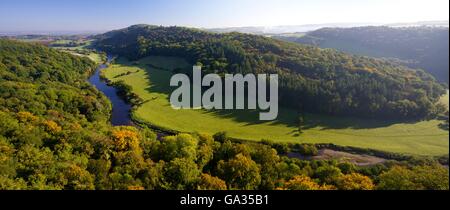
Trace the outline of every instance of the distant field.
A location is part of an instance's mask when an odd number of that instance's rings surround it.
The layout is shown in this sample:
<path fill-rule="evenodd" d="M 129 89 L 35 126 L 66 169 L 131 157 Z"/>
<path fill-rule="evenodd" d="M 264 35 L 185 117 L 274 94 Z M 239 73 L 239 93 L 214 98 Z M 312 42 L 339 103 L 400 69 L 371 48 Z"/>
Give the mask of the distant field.
<path fill-rule="evenodd" d="M 92 44 L 92 40 L 85 40 L 87 41 L 79 42 L 80 45 L 79 46 L 69 47 L 64 46 L 62 47 L 53 47 L 57 49 L 72 50 L 81 50 L 85 49 L 91 45 Z M 52 44 L 56 44 L 65 45 L 71 43 L 69 42 L 73 42 L 73 40 L 58 40 L 50 43 Z"/>
<path fill-rule="evenodd" d="M 276 34 L 276 36 L 283 37 L 298 38 L 304 37 L 306 34 L 307 33 L 286 33 L 282 34 Z"/>
<path fill-rule="evenodd" d="M 60 39 L 62 40 L 57 40 L 51 43 L 54 44 L 58 44 L 63 45 L 68 44 L 74 41 L 72 40 L 68 40 Z"/>
<path fill-rule="evenodd" d="M 435 120 L 409 123 L 387 122 L 346 118 L 340 118 L 316 115 L 307 115 L 304 129 L 302 133 L 298 133 L 297 114 L 294 110 L 281 109 L 278 121 L 261 123 L 258 119 L 258 113 L 250 111 L 238 111 L 234 112 L 197 110 L 173 110 L 168 101 L 172 90 L 168 85 L 172 72 L 155 69 L 149 66 L 157 66 L 166 69 L 190 66 L 183 59 L 164 57 L 148 57 L 135 63 L 131 63 L 124 60 L 119 60 L 104 71 L 105 76 L 112 81 L 122 80 L 133 87 L 133 91 L 147 102 L 137 109 L 133 114 L 137 119 L 145 121 L 159 127 L 185 132 L 204 132 L 212 134 L 222 131 L 227 131 L 230 136 L 239 139 L 260 141 L 262 138 L 280 142 L 309 143 L 333 143 L 339 145 L 375 149 L 406 154 L 429 155 L 443 155 L 449 153 L 449 133 L 437 127 L 441 122 Z M 119 76 L 130 71 L 131 75 Z"/>
<path fill-rule="evenodd" d="M 92 41 L 90 40 L 89 40 L 84 42 L 83 41 L 82 45 L 74 47 L 52 47 L 55 49 L 73 54 L 74 55 L 86 57 L 90 58 L 93 61 L 99 64 L 103 62 L 103 59 L 101 55 L 87 48 L 91 45 Z M 67 44 L 71 42 L 71 40 L 60 40 L 56 41 L 51 43 L 52 44 Z"/>
<path fill-rule="evenodd" d="M 86 51 L 87 53 L 85 54 L 81 54 L 76 51 L 64 49 L 58 49 L 61 51 L 69 53 L 73 55 L 84 57 L 86 57 L 90 59 L 95 62 L 95 63 L 100 64 L 103 62 L 103 59 L 101 55 L 97 53 L 93 52 L 90 52 Z M 88 52 L 90 54 L 87 54 Z"/>
<path fill-rule="evenodd" d="M 61 51 L 73 54 L 74 55 L 86 57 L 90 58 L 90 59 L 98 64 L 102 63 L 103 59 L 101 55 L 90 49 L 89 50 L 89 46 L 92 44 L 92 40 L 79 41 L 75 40 L 65 39 L 57 39 L 57 40 L 50 38 L 20 38 L 19 41 L 26 42 L 35 43 L 39 43 L 51 46 L 52 45 L 66 45 L 72 42 L 77 42 L 81 45 L 73 47 L 50 47 L 52 48 Z"/>
<path fill-rule="evenodd" d="M 96 53 L 90 53 L 87 57 L 94 61 L 94 62 L 98 63 L 102 63 L 103 61 L 102 56 L 100 54 Z"/>

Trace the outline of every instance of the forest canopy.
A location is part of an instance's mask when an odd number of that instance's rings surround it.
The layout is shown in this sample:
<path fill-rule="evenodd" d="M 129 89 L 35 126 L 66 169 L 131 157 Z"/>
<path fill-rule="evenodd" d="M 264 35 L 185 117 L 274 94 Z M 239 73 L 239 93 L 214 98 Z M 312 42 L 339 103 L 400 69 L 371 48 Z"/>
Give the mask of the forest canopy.
<path fill-rule="evenodd" d="M 112 107 L 103 95 L 85 81 L 96 66 L 88 59 L 53 50 L 38 44 L 29 44 L 12 41 L 0 40 L 0 190 L 172 190 L 177 189 L 204 190 L 251 189 L 270 190 L 362 190 L 425 189 L 448 190 L 448 170 L 435 160 L 411 158 L 401 162 L 393 161 L 368 167 L 360 167 L 350 163 L 327 160 L 303 160 L 287 157 L 287 153 L 294 148 L 306 156 L 318 152 L 314 145 L 293 145 L 281 144 L 264 141 L 260 143 L 232 142 L 225 133 L 219 133 L 213 136 L 206 134 L 180 134 L 172 136 L 159 137 L 149 128 L 123 127 L 114 127 L 108 122 Z"/>
<path fill-rule="evenodd" d="M 372 26 L 370 27 L 342 28 L 325 28 L 310 32 L 303 36 L 296 34 L 274 36 L 278 39 L 326 48 L 331 48 L 340 50 L 349 53 L 374 57 L 387 58 L 412 68 L 418 68 L 423 69 L 435 76 L 438 81 L 449 83 L 449 27 L 401 27 L 397 28 L 393 27 L 378 27 Z"/>

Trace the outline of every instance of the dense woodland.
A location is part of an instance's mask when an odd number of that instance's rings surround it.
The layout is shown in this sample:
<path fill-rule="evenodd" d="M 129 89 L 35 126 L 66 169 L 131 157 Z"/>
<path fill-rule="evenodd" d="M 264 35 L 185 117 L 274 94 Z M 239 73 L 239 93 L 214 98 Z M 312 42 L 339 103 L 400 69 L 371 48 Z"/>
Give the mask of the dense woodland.
<path fill-rule="evenodd" d="M 368 167 L 359 167 L 349 163 L 333 161 L 310 161 L 288 158 L 283 155 L 293 149 L 307 156 L 317 153 L 317 148 L 312 145 L 297 145 L 277 144 L 266 141 L 259 143 L 231 142 L 225 133 L 219 133 L 213 136 L 202 134 L 181 134 L 158 139 L 154 132 L 146 128 L 124 127 L 111 127 L 108 117 L 111 110 L 111 105 L 104 96 L 86 82 L 87 77 L 92 73 L 95 66 L 90 60 L 47 48 L 37 44 L 28 44 L 0 39 L 0 190 L 9 189 L 105 190 L 110 189 L 118 190 L 189 189 L 208 190 L 244 189 L 317 190 L 426 189 L 449 189 L 449 170 L 434 160 L 412 158 L 402 162 L 392 161 Z"/>
<path fill-rule="evenodd" d="M 333 50 L 301 45 L 280 41 L 265 37 L 238 33 L 216 34 L 193 29 L 178 27 L 162 27 L 143 25 L 137 25 L 121 30 L 114 31 L 98 36 L 97 47 L 107 52 L 132 59 L 137 59 L 151 55 L 179 56 L 185 58 L 193 64 L 202 65 L 206 73 L 212 72 L 221 74 L 228 73 L 278 73 L 280 77 L 280 102 L 283 106 L 294 108 L 302 112 L 323 113 L 327 114 L 376 118 L 406 119 L 414 119 L 434 116 L 443 109 L 435 105 L 438 98 L 445 93 L 445 88 L 430 75 L 421 70 L 413 70 L 398 64 L 384 60 L 350 55 Z"/>
<path fill-rule="evenodd" d="M 334 48 L 345 52 L 374 57 L 394 58 L 398 62 L 413 68 L 421 68 L 430 73 L 440 81 L 449 83 L 449 27 L 407 27 L 403 28 L 387 27 L 358 27 L 356 28 L 326 28 L 311 32 L 304 36 L 279 36 L 275 38 L 284 40 L 327 48 Z"/>

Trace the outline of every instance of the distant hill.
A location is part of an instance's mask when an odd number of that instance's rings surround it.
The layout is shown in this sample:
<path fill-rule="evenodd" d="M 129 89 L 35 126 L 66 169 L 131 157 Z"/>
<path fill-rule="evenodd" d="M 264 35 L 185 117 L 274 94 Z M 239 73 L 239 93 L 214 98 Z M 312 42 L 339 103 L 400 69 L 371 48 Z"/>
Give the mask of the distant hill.
<path fill-rule="evenodd" d="M 326 28 L 311 32 L 301 36 L 297 35 L 286 35 L 274 36 L 278 39 L 316 46 L 323 48 L 334 48 L 348 53 L 376 57 L 393 58 L 402 64 L 414 68 L 420 68 L 426 70 L 436 77 L 439 81 L 449 83 L 449 27 L 357 27 L 355 28 Z"/>
<path fill-rule="evenodd" d="M 269 34 L 295 33 L 302 32 L 307 32 L 316 30 L 327 27 L 343 27 L 341 28 L 352 27 L 372 25 L 371 23 L 329 23 L 327 24 L 316 24 L 294 25 L 279 26 L 263 27 L 240 27 L 218 28 L 206 29 L 206 31 L 214 32 L 219 33 L 225 33 L 234 32 L 254 34 L 258 35 Z"/>
<path fill-rule="evenodd" d="M 449 21 L 448 20 L 446 21 L 423 21 L 407 23 L 394 23 L 385 25 L 385 26 L 394 27 L 447 27 L 448 29 L 449 25 Z"/>
<path fill-rule="evenodd" d="M 301 33 L 314 31 L 323 28 L 350 28 L 354 27 L 375 26 L 403 27 L 449 27 L 449 21 L 423 21 L 419 22 L 399 23 L 384 24 L 380 23 L 334 23 L 316 24 L 294 25 L 279 26 L 263 27 L 236 27 L 220 28 L 204 29 L 211 32 L 224 33 L 235 32 L 255 34 L 263 35 L 264 34 L 273 34 L 296 33 Z"/>
<path fill-rule="evenodd" d="M 135 60 L 146 56 L 157 55 L 183 57 L 192 64 L 202 65 L 205 72 L 224 73 L 278 73 L 280 77 L 280 101 L 282 105 L 303 111 L 336 115 L 384 118 L 420 118 L 434 113 L 434 105 L 441 95 L 445 93 L 444 87 L 437 83 L 432 76 L 420 70 L 413 70 L 395 63 L 383 60 L 351 55 L 333 50 L 295 44 L 255 35 L 236 33 L 217 34 L 195 29 L 179 27 L 164 27 L 137 25 L 125 29 L 113 31 L 97 36 L 96 46 L 104 51 Z"/>

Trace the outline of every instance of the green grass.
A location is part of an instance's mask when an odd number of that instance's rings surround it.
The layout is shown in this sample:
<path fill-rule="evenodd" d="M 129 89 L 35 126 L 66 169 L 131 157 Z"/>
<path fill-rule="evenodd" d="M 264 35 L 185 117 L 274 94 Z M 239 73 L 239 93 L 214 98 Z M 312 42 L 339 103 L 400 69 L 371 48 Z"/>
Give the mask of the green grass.
<path fill-rule="evenodd" d="M 305 36 L 307 34 L 305 33 L 285 33 L 283 34 L 278 34 L 275 36 L 285 37 L 296 38 L 300 38 Z"/>
<path fill-rule="evenodd" d="M 103 58 L 100 54 L 88 49 L 91 45 L 93 40 L 89 40 L 82 43 L 84 44 L 76 47 L 52 47 L 55 49 L 73 54 L 74 55 L 80 56 L 87 57 L 98 64 L 100 64 L 104 62 Z M 53 44 L 66 44 L 70 42 L 70 40 L 60 40 L 53 42 Z"/>
<path fill-rule="evenodd" d="M 103 59 L 101 55 L 97 53 L 92 52 L 86 57 L 90 58 L 90 59 L 98 64 L 102 63 L 103 61 Z"/>
<path fill-rule="evenodd" d="M 73 55 L 84 57 L 86 57 L 90 59 L 96 63 L 99 64 L 103 63 L 104 61 L 103 57 L 99 53 L 86 51 L 88 53 L 84 54 L 81 54 L 74 50 L 63 49 L 59 49 L 60 51 L 69 53 Z M 86 54 L 89 53 L 89 55 Z"/>
<path fill-rule="evenodd" d="M 51 48 L 55 49 L 75 55 L 80 56 L 87 57 L 98 64 L 103 63 L 103 59 L 101 55 L 89 49 L 88 49 L 92 44 L 93 40 L 87 40 L 80 43 L 82 45 L 75 47 L 53 47 Z M 31 42 L 35 43 L 46 42 L 50 42 L 50 44 L 68 44 L 75 40 L 68 40 L 62 39 L 54 41 L 41 38 L 38 38 L 34 39 L 17 39 L 24 42 Z M 85 54 L 80 54 L 80 52 L 82 52 Z"/>
<path fill-rule="evenodd" d="M 82 42 L 81 42 L 79 46 L 73 47 L 54 47 L 55 49 L 68 50 L 82 50 L 86 49 L 90 46 L 91 46 L 93 41 L 91 40 L 87 40 Z M 52 44 L 67 44 L 71 42 L 73 40 L 58 40 L 51 43 Z"/>
<path fill-rule="evenodd" d="M 382 121 L 332 117 L 317 115 L 307 115 L 303 133 L 299 133 L 296 121 L 297 114 L 294 110 L 281 109 L 277 121 L 269 122 L 258 121 L 258 112 L 252 111 L 238 111 L 234 112 L 224 111 L 190 110 L 175 110 L 170 107 L 169 99 L 172 89 L 168 86 L 172 72 L 151 68 L 148 64 L 169 69 L 190 66 L 183 59 L 163 57 L 149 57 L 133 63 L 123 60 L 119 60 L 115 64 L 104 70 L 104 76 L 113 81 L 122 80 L 133 87 L 133 91 L 147 102 L 133 112 L 136 119 L 145 121 L 159 127 L 182 132 L 200 132 L 212 134 L 226 130 L 231 137 L 246 140 L 253 140 L 257 141 L 264 139 L 280 142 L 307 143 L 333 143 L 339 145 L 374 149 L 405 154 L 426 155 L 443 155 L 449 153 L 449 133 L 437 127 L 441 122 L 435 120 L 419 122 L 386 122 Z M 128 72 L 134 73 L 124 76 L 118 76 Z"/>

